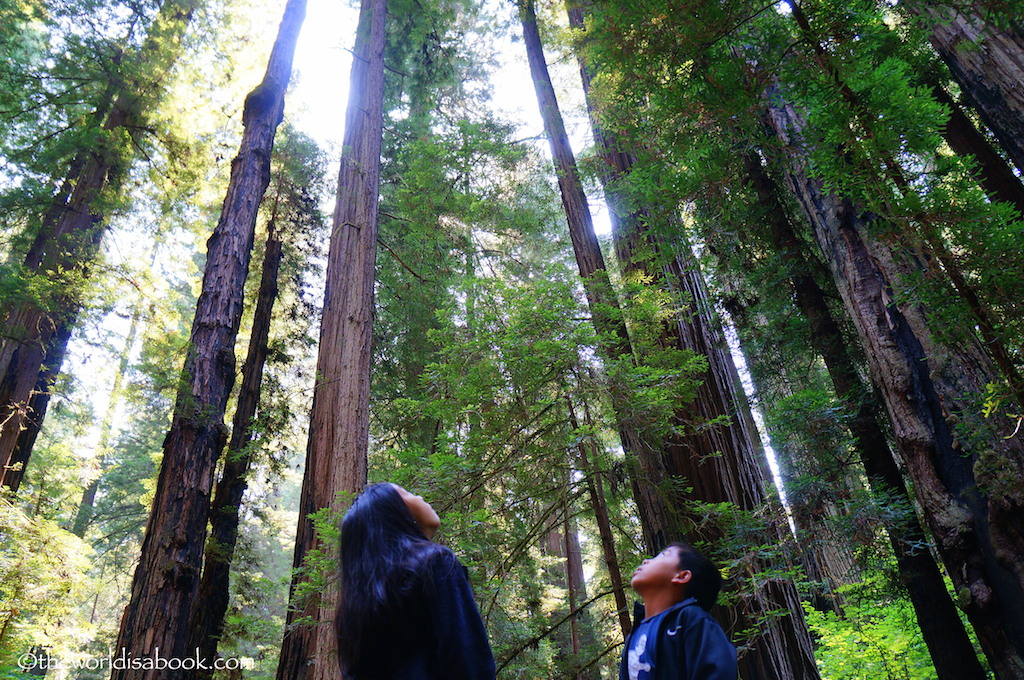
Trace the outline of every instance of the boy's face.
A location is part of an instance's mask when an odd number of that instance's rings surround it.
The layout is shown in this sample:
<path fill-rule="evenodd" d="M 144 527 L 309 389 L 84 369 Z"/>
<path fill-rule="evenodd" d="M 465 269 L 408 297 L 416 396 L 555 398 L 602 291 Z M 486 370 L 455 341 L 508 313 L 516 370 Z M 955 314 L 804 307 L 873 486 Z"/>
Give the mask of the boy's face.
<path fill-rule="evenodd" d="M 632 577 L 631 586 L 639 593 L 647 589 L 686 585 L 692 576 L 691 571 L 679 568 L 679 548 L 675 546 L 670 546 L 654 557 L 647 559 L 637 568 Z"/>

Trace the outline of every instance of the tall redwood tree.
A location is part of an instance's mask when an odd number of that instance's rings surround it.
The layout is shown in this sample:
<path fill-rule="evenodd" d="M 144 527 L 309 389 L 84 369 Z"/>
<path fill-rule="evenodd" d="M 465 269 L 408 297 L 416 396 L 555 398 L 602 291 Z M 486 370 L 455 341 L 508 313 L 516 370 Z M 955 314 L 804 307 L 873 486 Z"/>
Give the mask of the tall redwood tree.
<path fill-rule="evenodd" d="M 1024 445 L 1010 431 L 990 433 L 988 442 L 957 435 L 958 424 L 975 416 L 974 398 L 996 379 L 996 372 L 981 345 L 969 337 L 959 342 L 940 341 L 930 327 L 926 308 L 913 300 L 897 301 L 901 283 L 921 265 L 921 256 L 884 240 L 884 225 L 873 213 L 830 191 L 811 174 L 803 133 L 804 119 L 776 85 L 766 93 L 770 125 L 781 142 L 777 160 L 784 171 L 786 182 L 811 226 L 862 344 L 872 377 L 879 388 L 893 427 L 894 439 L 947 572 L 993 670 L 1000 680 L 1024 679 L 1024 533 L 1024 501 L 1018 483 L 1024 472 Z"/>
<path fill-rule="evenodd" d="M 323 542 L 314 525 L 314 517 L 323 511 L 336 514 L 366 484 L 369 425 L 369 396 L 380 169 L 383 120 L 384 64 L 387 0 L 362 0 L 354 50 L 343 151 L 329 253 L 317 369 L 296 540 L 288 622 L 278 669 L 278 680 L 331 680 L 339 676 L 333 620 L 338 594 L 332 587 L 307 594 L 308 584 L 315 577 L 306 558 L 320 551 L 333 557 L 336 547 Z"/>
<path fill-rule="evenodd" d="M 244 290 L 259 205 L 270 180 L 270 162 L 276 130 L 283 117 L 285 93 L 291 76 L 293 56 L 305 12 L 306 0 L 289 0 L 263 81 L 246 97 L 243 113 L 244 130 L 238 155 L 232 162 L 230 179 L 220 219 L 208 243 L 207 262 L 171 427 L 164 441 L 160 475 L 132 587 L 131 598 L 123 616 L 116 648 L 137 659 L 161 657 L 189 658 L 191 612 L 196 607 L 200 573 L 215 467 L 228 435 L 223 416 L 235 377 L 234 347 L 243 310 Z M 174 679 L 192 675 L 181 670 L 113 669 L 112 680 Z"/>

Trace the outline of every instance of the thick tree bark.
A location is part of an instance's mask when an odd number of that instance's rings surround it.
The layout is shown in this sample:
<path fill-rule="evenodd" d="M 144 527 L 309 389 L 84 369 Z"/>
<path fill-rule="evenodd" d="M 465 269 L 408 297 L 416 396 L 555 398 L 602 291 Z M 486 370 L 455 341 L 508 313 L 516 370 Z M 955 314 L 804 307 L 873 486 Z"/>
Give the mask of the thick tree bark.
<path fill-rule="evenodd" d="M 739 384 L 738 373 L 710 304 L 705 284 L 685 244 L 675 247 L 675 255 L 658 270 L 648 269 L 644 272 L 676 294 L 691 301 L 686 311 L 664 329 L 664 342 L 708 357 L 708 370 L 697 390 L 697 397 L 684 413 L 677 413 L 675 431 L 680 433 L 667 442 L 668 469 L 671 477 L 685 480 L 693 488 L 689 497 L 703 503 L 730 503 L 742 510 L 755 511 L 773 503 L 765 497 L 766 460 Z M 765 618 L 754 638 L 745 641 L 749 647 L 740 659 L 740 675 L 746 679 L 785 680 L 792 678 L 818 679 L 811 640 L 795 585 L 789 579 L 772 579 L 765 582 L 756 574 L 763 566 L 755 561 L 746 567 L 752 590 L 741 595 L 739 605 L 728 609 L 728 631 L 740 631 Z M 669 249 L 647 230 L 644 222 L 636 221 L 632 231 L 658 256 Z M 700 538 L 713 545 L 720 537 L 719 528 L 711 526 L 700 531 Z M 725 416 L 729 423 L 712 427 L 694 427 Z M 773 509 L 781 527 L 785 526 L 778 508 Z M 763 541 L 781 540 L 779 535 L 765 535 Z M 783 617 L 772 617 L 770 612 L 787 612 Z"/>
<path fill-rule="evenodd" d="M 248 485 L 248 472 L 252 465 L 253 453 L 249 445 L 252 439 L 252 428 L 260 398 L 263 373 L 267 358 L 272 315 L 279 288 L 278 277 L 283 254 L 283 242 L 277 230 L 277 215 L 272 215 L 268 223 L 268 231 L 260 284 L 246 359 L 242 371 L 242 381 L 232 422 L 232 435 L 228 445 L 225 463 L 210 509 L 210 531 L 196 605 L 192 616 L 190 649 L 197 649 L 199 657 L 208 663 L 195 676 L 201 680 L 213 678 L 213 667 L 229 601 L 230 570 L 237 542 L 242 500 Z"/>
<path fill-rule="evenodd" d="M 207 262 L 171 427 L 163 443 L 164 457 L 128 605 L 123 616 L 117 646 L 136 659 L 154 656 L 158 647 L 163 657 L 189 657 L 190 620 L 195 605 L 215 467 L 227 436 L 223 413 L 235 378 L 234 347 L 244 305 L 244 287 L 253 241 L 258 209 L 270 179 L 270 163 L 276 129 L 283 117 L 285 92 L 290 79 L 295 46 L 305 10 L 305 0 L 289 0 L 263 81 L 246 98 L 243 113 L 244 130 L 238 156 L 234 160 L 220 219 L 208 243 Z M 114 669 L 111 680 L 177 680 L 186 674 L 169 670 Z"/>
<path fill-rule="evenodd" d="M 1018 437 L 1005 438 L 1000 424 L 991 433 L 957 434 L 957 426 L 969 425 L 977 416 L 974 400 L 994 378 L 995 370 L 977 342 L 957 346 L 940 344 L 930 332 L 924 311 L 915 302 L 895 303 L 900 279 L 922 265 L 918 253 L 891 250 L 873 236 L 876 218 L 847 200 L 825 191 L 820 181 L 810 177 L 801 140 L 802 119 L 774 87 L 768 92 L 769 122 L 785 146 L 782 162 L 787 184 L 808 219 L 862 343 L 873 379 L 882 393 L 897 444 L 948 573 L 994 671 L 1000 679 L 1024 679 L 1024 496 L 1018 484 L 1024 470 L 1024 448 Z"/>
<path fill-rule="evenodd" d="M 948 7 L 915 0 L 900 5 L 919 18 L 931 29 L 929 39 L 942 60 L 946 63 L 966 99 L 978 112 L 985 124 L 993 133 L 1018 169 L 1024 173 L 1024 87 L 1024 35 L 1019 24 L 1004 27 L 987 22 L 978 15 L 968 15 Z M 1020 16 L 1008 15 L 1006 19 L 1019 20 Z"/>
<path fill-rule="evenodd" d="M 808 321 L 812 346 L 823 359 L 837 394 L 854 415 L 849 425 L 857 452 L 873 490 L 907 496 L 906 486 L 877 416 L 881 408 L 876 395 L 862 384 L 849 347 L 826 302 L 826 294 L 812 274 L 812 264 L 781 202 L 774 182 L 758 158 L 748 153 L 745 163 L 751 183 L 764 209 L 769 233 L 773 246 L 782 257 L 797 306 Z M 897 562 L 901 581 L 907 589 L 939 680 L 983 680 L 987 677 L 947 590 L 940 569 L 928 550 L 921 548 L 927 540 L 923 529 L 915 516 L 902 527 L 889 524 L 886 528 Z"/>
<path fill-rule="evenodd" d="M 21 416 L 21 429 L 14 440 L 14 446 L 7 464 L 2 471 L 0 485 L 7 487 L 12 492 L 17 492 L 24 477 L 26 468 L 39 433 L 52 395 L 52 388 L 60 371 L 72 331 L 70 324 L 59 321 L 53 333 L 53 347 L 43 356 L 36 383 L 30 393 L 28 403 Z M 14 434 L 13 424 L 0 435 L 0 441 Z M 28 377 L 24 372 L 19 377 Z M 23 352 L 29 348 L 20 348 Z"/>
<path fill-rule="evenodd" d="M 382 139 L 386 0 L 363 0 L 354 52 L 344 143 L 329 255 L 317 371 L 293 565 L 296 570 L 291 586 L 288 626 L 281 652 L 277 680 L 328 680 L 337 677 L 339 670 L 333 621 L 337 595 L 331 588 L 299 602 L 296 590 L 312 576 L 303 572 L 306 555 L 318 549 L 334 554 L 334 546 L 324 545 L 315 530 L 313 516 L 323 511 L 338 513 L 365 484 L 369 428 L 369 392 L 381 147 Z M 299 618 L 315 622 L 297 625 Z"/>
<path fill-rule="evenodd" d="M 550 79 L 539 34 L 532 0 L 527 0 L 521 8 L 521 19 L 529 64 L 542 118 L 551 149 L 570 236 L 593 322 L 601 343 L 600 350 L 605 360 L 611 362 L 633 362 L 633 352 L 615 292 L 611 285 L 601 250 L 593 226 L 586 197 Z M 643 479 L 632 481 L 646 546 L 653 552 L 665 544 L 665 534 L 657 532 L 670 524 L 669 514 L 658 487 L 667 478 L 659 447 L 646 440 L 624 415 L 628 410 L 629 394 L 612 393 L 613 407 L 617 415 L 620 440 L 624 450 L 638 462 L 644 473 Z"/>
<path fill-rule="evenodd" d="M 663 218 L 644 208 L 631 210 L 626 199 L 613 188 L 630 173 L 636 160 L 597 121 L 591 106 L 591 121 L 604 172 L 602 178 L 611 215 L 616 252 L 625 274 L 640 272 L 679 299 L 688 301 L 688 308 L 662 328 L 662 344 L 706 356 L 709 365 L 692 404 L 675 414 L 673 431 L 677 432 L 663 444 L 668 478 L 682 480 L 693 489 L 687 497 L 676 498 L 676 505 L 684 508 L 688 500 L 710 503 L 728 502 L 743 510 L 758 510 L 770 503 L 764 494 L 767 463 L 747 404 L 739 386 L 739 376 L 718 321 L 714 316 L 703 280 L 685 240 L 677 236 L 670 244 L 654 229 L 657 220 L 673 219 L 670 209 Z M 794 583 L 778 578 L 754 587 L 725 613 L 727 631 L 742 631 L 763 617 L 764 623 L 740 659 L 740 674 L 747 679 L 818 678 L 810 637 Z M 663 542 L 681 537 L 678 528 L 667 523 L 656 529 Z M 700 538 L 713 544 L 721 536 L 717 527 L 701 529 Z M 570 25 L 583 28 L 582 8 L 577 5 L 570 10 Z M 581 58 L 581 77 L 589 101 L 591 73 Z M 757 564 L 750 564 L 748 576 L 757 584 Z M 704 424 L 725 417 L 728 423 L 709 428 Z M 769 611 L 789 611 L 785 617 L 771 617 Z"/>
<path fill-rule="evenodd" d="M 1017 402 L 1024 405 L 1024 381 L 996 323 L 996 316 L 963 272 L 941 236 L 942 225 L 923 212 L 913 214 L 913 221 L 919 224 L 919 234 L 895 232 L 896 240 L 909 250 L 920 251 L 919 261 L 932 280 L 941 285 L 947 282 L 952 285 L 970 310 L 979 333 L 984 341 L 982 346 L 1000 370 Z M 831 56 L 817 37 L 797 0 L 789 0 L 793 18 L 811 44 L 821 70 L 829 76 L 838 93 L 850 107 L 864 135 L 869 139 L 874 137 L 872 116 L 868 108 L 843 78 L 834 64 Z M 906 196 L 912 189 L 895 154 L 884 148 L 877 148 L 886 178 L 894 184 L 898 192 Z M 865 158 L 861 157 L 851 163 L 851 169 L 861 170 L 868 177 L 874 174 Z M 848 131 L 854 149 L 858 133 L 851 127 Z M 888 202 L 883 191 L 882 200 L 883 204 Z"/>
<path fill-rule="evenodd" d="M 69 164 L 68 175 L 55 196 L 24 262 L 25 270 L 59 280 L 68 278 L 67 272 L 88 273 L 88 266 L 96 256 L 105 227 L 104 192 L 119 193 L 134 149 L 117 137 L 136 134 L 143 127 L 148 105 L 161 93 L 168 73 L 181 51 L 180 41 L 200 0 L 166 0 L 135 57 L 142 65 L 143 72 L 107 89 L 107 97 L 93 117 L 102 119 L 101 140 L 95 149 L 84 150 Z M 81 304 L 78 294 L 72 291 L 51 301 L 46 307 L 27 302 L 17 305 L 6 314 L 6 330 L 0 344 L 0 465 L 9 470 L 16 447 L 23 467 L 28 460 L 49 399 L 45 389 L 32 399 L 33 388 L 45 382 L 45 373 L 58 373 L 71 331 L 76 326 Z M 22 428 L 37 430 L 21 438 Z"/>

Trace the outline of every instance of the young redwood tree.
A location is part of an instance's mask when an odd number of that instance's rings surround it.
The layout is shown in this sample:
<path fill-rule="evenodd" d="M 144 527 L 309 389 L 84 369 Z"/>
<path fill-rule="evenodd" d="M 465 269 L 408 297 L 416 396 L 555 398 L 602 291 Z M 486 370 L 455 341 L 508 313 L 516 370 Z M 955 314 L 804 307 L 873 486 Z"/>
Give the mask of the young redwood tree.
<path fill-rule="evenodd" d="M 122 619 L 117 646 L 134 658 L 152 658 L 158 649 L 163 657 L 188 658 L 192 612 L 198 604 L 199 577 L 215 467 L 226 440 L 225 408 L 235 377 L 234 347 L 243 309 L 244 285 L 252 248 L 258 208 L 270 180 L 270 162 L 276 130 L 283 117 L 285 92 L 290 78 L 295 47 L 305 11 L 305 0 L 289 0 L 263 81 L 246 97 L 243 113 L 244 130 L 238 154 L 234 160 L 220 219 L 208 243 L 207 263 L 171 427 L 163 443 L 163 459 L 129 602 Z M 182 670 L 113 669 L 112 680 L 186 677 Z"/>

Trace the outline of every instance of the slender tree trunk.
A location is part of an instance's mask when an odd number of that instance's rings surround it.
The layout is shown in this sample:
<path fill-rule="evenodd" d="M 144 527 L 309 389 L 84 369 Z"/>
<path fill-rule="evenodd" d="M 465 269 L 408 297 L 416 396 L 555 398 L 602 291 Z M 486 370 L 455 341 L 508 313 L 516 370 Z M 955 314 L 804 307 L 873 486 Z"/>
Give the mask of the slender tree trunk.
<path fill-rule="evenodd" d="M 590 103 L 592 126 L 604 169 L 602 179 L 612 219 L 614 245 L 625 274 L 640 272 L 671 293 L 674 299 L 688 300 L 688 308 L 662 328 L 662 344 L 706 356 L 709 365 L 692 404 L 674 414 L 673 435 L 664 443 L 668 478 L 685 480 L 692 490 L 689 498 L 704 503 L 730 503 L 743 510 L 754 511 L 771 504 L 764 494 L 767 463 L 750 411 L 739 385 L 739 375 L 709 300 L 706 288 L 688 245 L 681 236 L 669 237 L 655 230 L 658 222 L 673 221 L 673 209 L 659 216 L 656 209 L 629 210 L 626 199 L 613 188 L 634 168 L 634 156 L 598 124 Z M 766 580 L 755 575 L 762 566 L 752 563 L 747 566 L 752 588 L 741 596 L 739 604 L 728 609 L 726 627 L 731 632 L 743 631 L 761 619 L 760 630 L 746 643 L 748 650 L 740 657 L 740 674 L 747 679 L 819 678 L 810 638 L 795 585 L 789 579 Z M 583 10 L 578 2 L 570 10 L 570 25 L 583 28 Z M 702 528 L 700 538 L 713 544 L 721 537 L 719 527 Z M 580 63 L 584 89 L 589 103 L 591 72 L 582 57 Z M 704 424 L 728 417 L 728 423 L 709 428 Z M 667 536 L 678 535 L 678 530 L 666 525 L 661 530 Z M 784 617 L 771 617 L 770 611 L 789 611 Z M 677 498 L 677 505 L 684 507 L 688 499 Z M 764 540 L 777 541 L 779 535 Z"/>
<path fill-rule="evenodd" d="M 584 578 L 581 549 L 575 521 L 570 515 L 569 508 L 566 508 L 562 530 L 567 578 L 567 586 L 570 611 L 576 611 L 580 604 L 587 600 Z M 571 630 L 572 654 L 578 658 L 582 648 L 580 625 L 582 615 L 575 616 L 570 620 Z"/>
<path fill-rule="evenodd" d="M 539 34 L 532 0 L 527 0 L 521 8 L 521 18 L 528 59 L 541 114 L 551 149 L 570 236 L 594 325 L 601 342 L 600 350 L 606 362 L 633 362 L 633 353 L 628 334 L 594 229 L 587 201 L 551 83 Z M 644 473 L 643 479 L 634 479 L 633 488 L 646 544 L 652 552 L 664 544 L 666 535 L 661 529 L 670 525 L 668 509 L 660 495 L 659 486 L 667 478 L 659 447 L 647 441 L 625 416 L 628 411 L 629 394 L 612 393 L 613 407 L 617 415 L 620 440 L 624 450 L 638 462 Z"/>
<path fill-rule="evenodd" d="M 978 182 L 992 201 L 1002 201 L 1013 205 L 1021 215 L 1024 215 L 1024 185 L 1011 168 L 984 136 L 977 129 L 963 110 L 943 88 L 936 84 L 931 84 L 932 92 L 936 100 L 946 106 L 950 111 L 950 117 L 942 131 L 943 137 L 955 153 L 962 156 L 973 156 L 977 164 Z"/>
<path fill-rule="evenodd" d="M 876 396 L 862 384 L 850 350 L 826 302 L 826 295 L 811 272 L 813 266 L 778 196 L 777 188 L 758 158 L 748 154 L 745 163 L 752 184 L 765 211 L 767 224 L 774 247 L 782 256 L 797 305 L 808 320 L 812 345 L 823 359 L 838 396 L 854 414 L 849 425 L 859 457 L 874 491 L 907 496 L 906 486 L 877 416 L 881 407 Z M 947 590 L 941 573 L 929 550 L 920 548 L 928 542 L 923 529 L 915 515 L 903 528 L 889 524 L 886 528 L 897 561 L 901 581 L 907 589 L 939 680 L 983 680 L 987 677 Z"/>
<path fill-rule="evenodd" d="M 966 99 L 977 111 L 986 125 L 993 133 L 1018 169 L 1024 172 L 1024 90 L 1020 85 L 1024 78 L 1024 36 L 1019 23 L 1002 26 L 987 22 L 977 13 L 967 14 L 947 6 L 915 0 L 901 5 L 907 11 L 921 20 L 930 30 L 929 40 L 942 60 L 946 63 Z M 1019 22 L 1021 15 L 1011 15 L 1009 9 L 1004 18 Z"/>
<path fill-rule="evenodd" d="M 192 616 L 190 649 L 200 650 L 198 656 L 207 662 L 207 668 L 199 670 L 194 676 L 202 680 L 213 678 L 213 667 L 229 602 L 230 570 L 237 542 L 242 500 L 248 485 L 248 473 L 254 457 L 250 446 L 254 419 L 259 404 L 263 373 L 267 358 L 272 315 L 279 288 L 278 279 L 283 253 L 283 243 L 277 229 L 276 213 L 269 222 L 261 279 L 247 355 L 242 372 L 242 381 L 232 422 L 232 432 L 221 477 L 217 484 L 210 511 L 210 535 L 205 553 L 205 560 L 195 610 Z"/>
<path fill-rule="evenodd" d="M 1024 679 L 1024 498 L 1018 482 L 1024 472 L 1024 452 L 1019 438 L 1001 436 L 999 424 L 986 441 L 972 441 L 968 433 L 957 437 L 956 428 L 975 419 L 975 399 L 996 374 L 982 349 L 975 344 L 943 345 L 932 336 L 923 310 L 917 304 L 894 302 L 900 279 L 922 265 L 916 252 L 893 252 L 872 237 L 876 218 L 847 200 L 826 192 L 820 182 L 809 176 L 802 148 L 803 119 L 773 86 L 768 93 L 770 125 L 785 145 L 783 164 L 787 183 L 808 219 L 863 344 L 873 379 L 880 389 L 894 429 L 896 442 L 950 577 L 993 669 L 1001 680 Z"/>
<path fill-rule="evenodd" d="M 96 475 L 83 491 L 82 498 L 73 524 L 72 533 L 81 538 L 84 536 L 92 520 L 95 500 L 105 465 L 106 454 L 113 429 L 113 419 L 119 405 L 123 389 L 124 378 L 127 373 L 132 349 L 136 340 L 142 308 L 141 303 L 137 303 L 131 317 L 129 328 L 121 354 L 108 402 L 100 428 L 100 433 L 95 451 L 97 466 Z"/>
<path fill-rule="evenodd" d="M 590 438 L 580 440 L 577 446 L 580 459 L 580 469 L 586 481 L 588 493 L 595 516 L 602 547 L 602 553 L 609 577 L 616 605 L 617 617 L 625 640 L 632 629 L 632 623 L 610 520 L 603 485 L 596 467 L 592 464 L 588 452 L 596 450 L 596 443 Z M 580 426 L 571 401 L 568 400 L 570 423 L 575 430 L 579 430 Z M 593 425 L 587 408 L 586 414 L 588 428 Z"/>
<path fill-rule="evenodd" d="M 117 646 L 135 658 L 154 657 L 157 647 L 163 657 L 188 657 L 190 619 L 195 605 L 215 467 L 227 436 L 223 413 L 235 378 L 234 347 L 243 310 L 244 287 L 252 246 L 258 209 L 270 179 L 270 162 L 276 130 L 283 116 L 285 94 L 290 77 L 295 46 L 305 10 L 305 0 L 289 0 L 263 81 L 246 98 L 243 113 L 244 130 L 238 156 L 234 159 L 221 217 L 208 243 L 207 263 L 171 427 L 163 443 L 164 457 L 128 605 L 123 616 Z M 114 669 L 111 680 L 176 680 L 184 674 L 170 670 Z"/>
<path fill-rule="evenodd" d="M 281 651 L 277 680 L 329 680 L 339 675 L 333 619 L 338 594 L 333 587 L 300 600 L 301 586 L 315 576 L 304 571 L 307 554 L 322 550 L 334 555 L 335 546 L 323 544 L 314 527 L 314 515 L 327 510 L 337 514 L 365 484 L 369 428 L 369 391 L 381 146 L 382 140 L 386 0 L 362 0 L 354 53 L 344 143 L 329 255 L 317 371 L 293 565 L 295 570 L 291 586 L 288 626 Z M 299 619 L 315 622 L 297 624 Z"/>
<path fill-rule="evenodd" d="M 166 77 L 181 51 L 181 39 L 200 0 L 166 0 L 135 57 L 143 66 L 143 74 L 107 88 L 107 97 L 94 117 L 103 119 L 97 148 L 81 152 L 68 168 L 68 175 L 55 196 L 25 260 L 24 268 L 58 281 L 67 277 L 67 272 L 88 273 L 88 267 L 97 254 L 105 226 L 106 213 L 100 196 L 105 192 L 119 193 L 134 151 L 117 138 L 122 134 L 135 135 L 143 126 L 148 107 L 164 88 Z M 76 324 L 81 305 L 79 294 L 73 290 L 42 306 L 27 302 L 17 305 L 6 314 L 6 331 L 0 344 L 0 465 L 10 470 L 15 454 L 25 467 L 49 401 L 48 390 L 32 391 L 47 382 L 46 376 L 58 373 L 70 334 Z M 36 430 L 22 438 L 22 429 Z M 101 111 L 109 106 L 109 113 L 104 118 Z"/>

